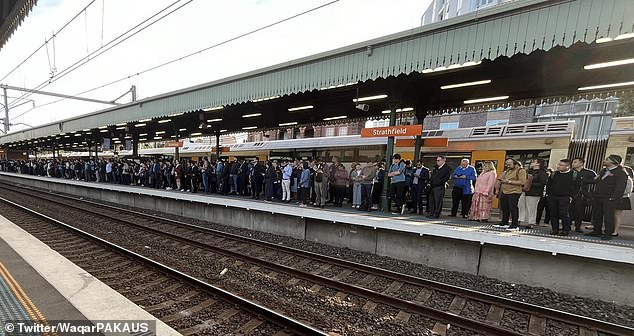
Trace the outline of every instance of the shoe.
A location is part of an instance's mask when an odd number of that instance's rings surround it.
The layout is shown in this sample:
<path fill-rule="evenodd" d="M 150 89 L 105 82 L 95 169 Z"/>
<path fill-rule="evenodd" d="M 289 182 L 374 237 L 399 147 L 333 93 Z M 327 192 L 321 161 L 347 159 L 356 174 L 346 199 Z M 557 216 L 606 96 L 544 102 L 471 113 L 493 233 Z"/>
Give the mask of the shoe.
<path fill-rule="evenodd" d="M 584 236 L 588 236 L 599 237 L 603 235 L 600 233 L 595 232 L 593 231 L 594 232 L 585 233 Z"/>
<path fill-rule="evenodd" d="M 576 227 L 575 232 L 580 233 L 584 233 L 584 232 L 581 228 L 577 228 Z"/>
<path fill-rule="evenodd" d="M 484 223 L 488 223 L 488 220 L 486 219 L 482 219 L 484 220 L 479 220 L 479 222 Z"/>
<path fill-rule="evenodd" d="M 505 230 L 510 231 L 519 231 L 519 227 L 515 226 L 514 227 L 512 226 L 513 227 L 509 227 Z"/>
<path fill-rule="evenodd" d="M 455 217 L 457 216 L 453 214 L 449 214 L 451 215 L 448 215 L 448 217 Z"/>
<path fill-rule="evenodd" d="M 319 207 L 322 209 L 326 208 L 325 207 L 325 205 L 320 205 Z"/>
<path fill-rule="evenodd" d="M 401 213 L 397 211 L 392 211 L 392 215 L 400 215 Z"/>
<path fill-rule="evenodd" d="M 402 214 L 400 215 L 404 214 L 405 210 L 405 205 L 402 205 L 401 208 L 400 214 Z"/>
<path fill-rule="evenodd" d="M 462 218 L 465 219 L 469 216 L 466 215 L 462 215 Z"/>
<path fill-rule="evenodd" d="M 566 231 L 562 231 L 561 233 L 560 231 L 558 235 L 561 236 L 568 236 L 569 234 L 570 233 Z"/>
<path fill-rule="evenodd" d="M 497 224 L 493 225 L 494 228 L 507 229 L 510 227 L 508 224 Z"/>
<path fill-rule="evenodd" d="M 557 235 L 560 233 L 557 231 L 552 231 L 551 230 L 550 235 Z"/>
<path fill-rule="evenodd" d="M 613 237 L 617 237 L 620 235 L 617 233 L 612 233 L 611 236 Z"/>
<path fill-rule="evenodd" d="M 608 235 L 603 235 L 601 238 L 601 240 L 611 240 L 613 239 L 612 236 Z"/>

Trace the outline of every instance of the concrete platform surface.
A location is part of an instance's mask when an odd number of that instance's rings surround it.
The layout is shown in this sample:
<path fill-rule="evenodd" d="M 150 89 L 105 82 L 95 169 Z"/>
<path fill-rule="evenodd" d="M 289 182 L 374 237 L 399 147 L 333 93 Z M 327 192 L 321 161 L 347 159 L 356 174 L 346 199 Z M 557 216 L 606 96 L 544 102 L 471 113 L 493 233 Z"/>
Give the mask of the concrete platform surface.
<path fill-rule="evenodd" d="M 156 320 L 157 335 L 181 335 L 126 298 L 86 272 L 10 221 L 0 215 L 0 276 L 0 295 L 0 320 L 4 326 L 6 321 L 17 319 L 24 320 L 45 320 L 49 321 L 62 320 L 92 321 L 115 320 Z"/>
<path fill-rule="evenodd" d="M 150 195 L 157 199 L 148 206 L 146 198 L 138 201 L 140 207 L 190 217 L 196 205 L 213 205 L 257 212 L 262 221 L 267 221 L 266 215 L 285 215 L 294 217 L 319 220 L 336 224 L 348 224 L 373 230 L 379 229 L 390 230 L 423 236 L 429 236 L 456 239 L 481 244 L 490 244 L 514 247 L 536 251 L 609 261 L 634 264 L 634 241 L 619 239 L 606 242 L 574 233 L 567 237 L 550 236 L 546 227 L 529 230 L 510 232 L 494 228 L 489 224 L 485 224 L 463 220 L 429 219 L 422 216 L 402 215 L 391 215 L 379 212 L 363 212 L 338 208 L 300 208 L 295 205 L 279 203 L 270 203 L 237 196 L 222 196 L 214 194 L 191 193 L 135 186 L 80 181 L 0 172 L 0 176 L 39 181 L 69 186 L 79 186 L 91 189 L 95 192 L 87 192 L 82 196 L 123 204 L 131 204 L 126 198 L 138 195 Z M 208 220 L 213 217 L 217 223 L 224 224 L 223 220 L 230 220 L 239 214 L 232 213 L 222 217 L 217 210 L 212 216 L 203 216 Z M 179 200 L 189 202 L 191 206 L 178 205 L 166 200 Z M 113 191 L 122 193 L 118 200 L 109 192 L 107 198 L 104 193 Z M 279 221 L 281 217 L 272 219 Z"/>

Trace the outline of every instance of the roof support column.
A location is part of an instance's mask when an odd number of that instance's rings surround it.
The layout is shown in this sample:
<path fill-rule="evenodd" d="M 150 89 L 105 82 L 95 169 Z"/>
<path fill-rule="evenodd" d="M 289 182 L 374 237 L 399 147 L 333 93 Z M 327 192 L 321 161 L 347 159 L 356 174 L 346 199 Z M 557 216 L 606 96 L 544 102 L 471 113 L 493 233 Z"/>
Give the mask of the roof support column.
<path fill-rule="evenodd" d="M 392 136 L 388 138 L 385 161 L 385 172 L 383 184 L 383 188 L 380 205 L 381 210 L 386 212 L 390 212 L 390 202 L 388 196 L 390 186 L 389 179 L 387 175 L 392 162 L 392 158 L 394 151 L 395 138 Z M 390 103 L 389 126 L 395 126 L 396 122 L 396 103 Z"/>
<path fill-rule="evenodd" d="M 139 138 L 138 133 L 134 132 L 132 135 L 132 156 L 133 158 L 137 158 L 138 157 L 139 141 L 138 142 Z"/>
<path fill-rule="evenodd" d="M 417 135 L 415 141 L 414 156 L 414 160 L 413 164 L 415 165 L 417 161 L 421 158 L 421 148 L 423 140 L 421 136 L 422 135 Z M 420 106 L 416 106 L 416 117 L 418 124 L 423 124 L 425 118 L 427 114 L 427 110 L 424 107 Z"/>
<path fill-rule="evenodd" d="M 7 88 L 3 88 L 4 100 L 4 108 L 5 112 L 4 125 L 4 132 L 5 136 L 8 132 L 9 130 L 9 112 Z"/>
<path fill-rule="evenodd" d="M 216 160 L 219 160 L 220 158 L 221 151 L 220 144 L 220 132 L 218 131 L 215 132 L 216 142 Z"/>

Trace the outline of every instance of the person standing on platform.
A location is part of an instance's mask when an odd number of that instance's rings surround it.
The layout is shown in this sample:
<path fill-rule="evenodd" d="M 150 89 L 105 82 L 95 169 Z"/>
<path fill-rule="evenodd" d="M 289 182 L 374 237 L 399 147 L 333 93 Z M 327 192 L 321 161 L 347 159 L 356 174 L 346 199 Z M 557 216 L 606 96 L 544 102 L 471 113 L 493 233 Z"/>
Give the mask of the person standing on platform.
<path fill-rule="evenodd" d="M 275 183 L 276 175 L 275 168 L 270 160 L 266 160 L 266 168 L 264 177 L 265 187 L 265 202 L 269 202 L 273 201 L 275 193 Z"/>
<path fill-rule="evenodd" d="M 311 170 L 308 162 L 303 162 L 301 168 L 299 176 L 300 176 L 298 184 L 299 184 L 298 194 L 299 204 L 300 207 L 307 207 L 310 200 L 311 192 Z"/>
<path fill-rule="evenodd" d="M 461 204 L 461 214 L 463 218 L 467 217 L 469 213 L 473 194 L 473 183 L 476 179 L 476 171 L 474 167 L 470 165 L 469 159 L 465 158 L 461 160 L 461 164 L 454 171 L 451 176 L 454 181 L 454 186 L 452 190 L 452 207 L 450 217 L 456 217 L 457 215 L 459 205 Z"/>
<path fill-rule="evenodd" d="M 176 167 L 174 168 L 174 172 L 176 183 L 176 190 L 178 191 L 182 191 L 183 178 L 184 173 L 182 165 L 181 165 L 180 161 L 175 160 Z"/>
<path fill-rule="evenodd" d="M 614 231 L 612 234 L 613 237 L 618 235 L 619 230 L 621 225 L 626 218 L 632 218 L 630 213 L 628 212 L 632 210 L 631 198 L 631 194 L 634 190 L 634 173 L 632 169 L 628 166 L 623 166 L 624 169 L 627 175 L 626 187 L 621 200 L 615 208 Z"/>
<path fill-rule="evenodd" d="M 628 175 L 621 165 L 622 159 L 619 155 L 610 155 L 604 160 L 603 164 L 605 168 L 600 171 L 595 179 L 596 187 L 593 196 L 593 210 L 592 217 L 593 231 L 584 235 L 600 237 L 603 240 L 611 240 L 615 229 L 614 224 L 615 211 L 625 192 L 627 184 Z M 605 224 L 605 232 L 602 231 Z"/>
<path fill-rule="evenodd" d="M 543 193 L 548 180 L 548 175 L 544 169 L 545 163 L 543 159 L 537 158 L 539 159 L 533 159 L 527 172 L 527 177 L 530 176 L 531 180 L 530 186 L 522 188 L 524 191 L 520 197 L 518 205 L 519 211 L 519 222 L 525 224 L 528 229 L 532 228 L 536 223 L 538 205 Z"/>
<path fill-rule="evenodd" d="M 436 159 L 436 164 L 430 178 L 430 182 L 431 188 L 430 193 L 431 197 L 430 206 L 430 214 L 428 218 L 436 219 L 440 218 L 443 206 L 443 201 L 447 184 L 451 177 L 452 170 L 446 163 L 446 156 L 438 156 Z"/>
<path fill-rule="evenodd" d="M 201 175 L 204 189 L 204 193 L 208 193 L 209 191 L 209 180 L 211 169 L 209 162 L 206 158 L 205 158 L 203 163 Z"/>
<path fill-rule="evenodd" d="M 218 188 L 217 192 L 222 195 L 224 195 L 224 190 L 225 188 L 223 176 L 225 168 L 224 161 L 220 158 L 219 157 L 216 166 L 216 176 Z"/>
<path fill-rule="evenodd" d="M 583 158 L 574 158 L 572 161 L 572 170 L 576 188 L 574 192 L 570 209 L 570 214 L 575 226 L 575 232 L 583 233 L 582 224 L 584 218 L 586 205 L 589 203 L 590 188 L 593 183 L 597 173 L 584 167 L 585 161 Z"/>
<path fill-rule="evenodd" d="M 334 177 L 335 196 L 334 201 L 334 207 L 342 207 L 344 198 L 345 197 L 347 188 L 349 184 L 349 175 L 342 163 L 337 163 L 337 165 L 333 167 L 331 173 Z"/>
<path fill-rule="evenodd" d="M 282 163 L 282 201 L 286 203 L 290 203 L 291 197 L 291 179 L 293 171 L 293 166 L 285 159 Z"/>
<path fill-rule="evenodd" d="M 372 202 L 373 204 L 371 210 L 378 210 L 378 205 L 380 201 L 381 196 L 385 179 L 385 172 L 384 165 L 383 161 L 381 161 L 376 163 L 377 170 L 375 178 L 373 181 L 372 194 Z"/>
<path fill-rule="evenodd" d="M 567 236 L 571 229 L 571 220 L 569 214 L 569 209 L 573 194 L 576 188 L 575 181 L 571 168 L 571 161 L 567 159 L 561 159 L 557 166 L 557 170 L 553 173 L 548 181 L 546 189 L 546 193 L 549 199 L 549 205 L 551 217 L 551 235 Z M 560 219 L 561 221 L 561 231 L 560 228 Z"/>
<path fill-rule="evenodd" d="M 508 158 L 505 162 L 506 170 L 498 180 L 498 184 L 497 193 L 499 194 L 501 213 L 502 211 L 502 222 L 498 225 L 494 225 L 494 227 L 506 229 L 511 231 L 515 231 L 519 230 L 519 213 L 518 204 L 519 198 L 522 192 L 522 186 L 526 183 L 527 175 L 526 170 L 523 169 L 521 163 L 514 159 Z M 511 220 L 511 224 L 509 227 L 509 220 Z"/>
<path fill-rule="evenodd" d="M 317 160 L 315 164 L 314 171 L 314 187 L 316 196 L 315 199 L 315 207 L 324 208 L 328 191 L 329 177 L 325 172 L 325 168 L 326 164 L 320 160 Z"/>
<path fill-rule="evenodd" d="M 105 166 L 106 176 L 106 182 L 113 183 L 112 163 L 112 161 L 113 160 L 109 159 Z"/>
<path fill-rule="evenodd" d="M 372 189 L 374 180 L 376 176 L 377 169 L 375 163 L 369 160 L 368 160 L 367 164 L 362 168 L 361 175 L 361 206 L 359 210 L 370 211 L 372 207 Z"/>
<path fill-rule="evenodd" d="M 239 195 L 244 196 L 248 196 L 248 179 L 250 171 L 249 166 L 248 160 L 244 158 L 240 158 L 239 162 L 238 175 L 238 191 Z"/>
<path fill-rule="evenodd" d="M 416 214 L 423 215 L 423 197 L 425 194 L 425 189 L 429 182 L 429 169 L 423 165 L 422 161 L 418 160 L 416 163 L 416 166 L 413 173 L 412 185 L 411 189 L 412 199 L 412 209 L 411 213 Z"/>
<path fill-rule="evenodd" d="M 351 178 L 353 192 L 352 193 L 352 202 L 353 204 L 351 208 L 360 209 L 362 204 L 362 192 L 363 172 L 361 164 L 357 163 L 353 168 L 350 174 L 350 180 Z"/>
<path fill-rule="evenodd" d="M 490 219 L 494 191 L 497 179 L 497 173 L 494 164 L 490 161 L 486 161 L 482 166 L 482 173 L 477 177 L 474 190 L 474 194 L 473 196 L 469 214 L 469 220 L 473 220 L 485 223 Z"/>
<path fill-rule="evenodd" d="M 262 191 L 263 182 L 264 180 L 265 170 L 261 163 L 260 163 L 258 158 L 256 157 L 253 162 L 253 167 L 251 175 L 251 180 L 253 191 L 253 199 L 259 200 L 260 194 Z"/>
<path fill-rule="evenodd" d="M 395 202 L 396 208 L 392 212 L 392 214 L 403 214 L 405 209 L 404 199 L 405 193 L 405 178 L 406 180 L 405 171 L 406 167 L 405 163 L 401 159 L 400 154 L 394 154 L 392 159 L 392 163 L 388 172 L 387 176 L 391 178 L 390 183 L 390 198 Z"/>

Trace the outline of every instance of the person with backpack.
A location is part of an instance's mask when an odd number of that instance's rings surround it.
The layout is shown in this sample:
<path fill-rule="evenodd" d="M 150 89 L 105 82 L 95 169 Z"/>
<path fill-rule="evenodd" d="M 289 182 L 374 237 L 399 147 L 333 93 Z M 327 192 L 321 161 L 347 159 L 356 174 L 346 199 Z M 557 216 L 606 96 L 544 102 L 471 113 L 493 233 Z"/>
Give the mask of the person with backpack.
<path fill-rule="evenodd" d="M 500 208 L 502 215 L 502 222 L 498 225 L 493 226 L 511 231 L 515 231 L 519 230 L 519 211 L 518 204 L 522 191 L 522 186 L 526 183 L 527 175 L 526 171 L 520 162 L 512 158 L 507 158 L 505 162 L 506 171 L 498 178 L 498 182 L 496 188 L 496 194 L 499 195 L 500 204 Z M 511 223 L 509 226 L 509 219 Z"/>
<path fill-rule="evenodd" d="M 518 203 L 519 213 L 519 222 L 523 224 L 530 229 L 536 224 L 538 204 L 543 194 L 548 178 L 545 168 L 545 163 L 543 159 L 539 158 L 537 159 L 533 159 L 527 172 L 527 178 L 526 182 L 522 188 L 523 191 Z"/>
<path fill-rule="evenodd" d="M 547 183 L 546 192 L 548 196 L 551 218 L 551 235 L 567 236 L 571 229 L 571 219 L 569 215 L 569 209 L 575 189 L 575 178 L 571 169 L 571 160 L 567 159 L 561 159 L 557 165 L 557 169 L 551 176 Z M 560 219 L 561 221 L 561 231 L 560 228 Z"/>

